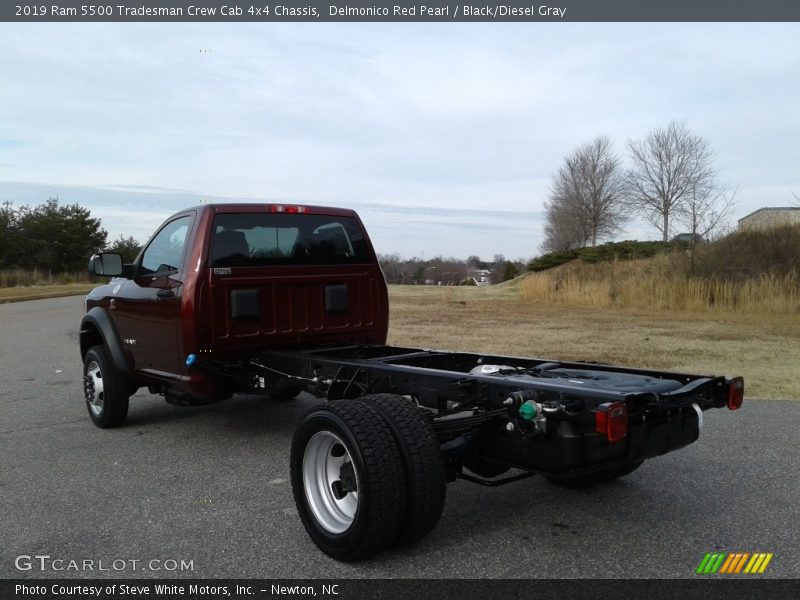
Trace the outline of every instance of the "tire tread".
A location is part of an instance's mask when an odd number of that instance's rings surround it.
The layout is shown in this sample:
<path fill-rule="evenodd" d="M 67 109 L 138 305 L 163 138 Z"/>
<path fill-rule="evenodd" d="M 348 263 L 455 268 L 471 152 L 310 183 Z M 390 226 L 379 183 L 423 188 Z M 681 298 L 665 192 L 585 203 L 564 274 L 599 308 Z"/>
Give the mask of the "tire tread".
<path fill-rule="evenodd" d="M 406 545 L 418 540 L 433 529 L 441 516 L 445 500 L 446 492 L 445 463 L 435 433 L 430 422 L 414 404 L 403 397 L 392 394 L 374 394 L 360 398 L 375 407 L 389 425 L 400 449 L 406 480 L 407 497 L 406 508 L 400 533 L 395 541 L 395 545 Z"/>

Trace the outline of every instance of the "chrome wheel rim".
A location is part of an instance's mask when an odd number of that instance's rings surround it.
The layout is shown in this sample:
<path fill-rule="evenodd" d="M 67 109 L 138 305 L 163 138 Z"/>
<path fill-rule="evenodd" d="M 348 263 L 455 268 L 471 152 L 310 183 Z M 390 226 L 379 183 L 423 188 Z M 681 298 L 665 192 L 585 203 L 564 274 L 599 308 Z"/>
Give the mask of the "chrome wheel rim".
<path fill-rule="evenodd" d="M 305 449 L 303 460 L 303 481 L 306 498 L 313 514 L 320 526 L 331 533 L 340 534 L 347 530 L 353 523 L 359 505 L 358 482 L 358 474 L 355 470 L 352 459 L 346 447 L 339 437 L 328 431 L 319 431 L 311 437 Z"/>
<path fill-rule="evenodd" d="M 95 416 L 99 416 L 102 412 L 104 407 L 104 388 L 101 370 L 96 361 L 92 361 L 87 365 L 85 379 L 85 397 L 90 410 Z"/>

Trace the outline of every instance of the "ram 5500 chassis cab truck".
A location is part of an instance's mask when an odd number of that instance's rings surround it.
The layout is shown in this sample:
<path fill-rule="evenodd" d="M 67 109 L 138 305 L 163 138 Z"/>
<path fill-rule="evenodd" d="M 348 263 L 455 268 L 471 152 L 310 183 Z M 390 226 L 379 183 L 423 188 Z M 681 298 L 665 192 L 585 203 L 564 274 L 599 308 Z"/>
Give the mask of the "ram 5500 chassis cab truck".
<path fill-rule="evenodd" d="M 358 560 L 388 547 L 413 542 L 435 527 L 443 508 L 446 484 L 458 478 L 494 487 L 537 474 L 563 486 L 587 486 L 627 475 L 648 459 L 697 441 L 706 409 L 725 407 L 737 410 L 743 402 L 743 379 L 646 370 L 600 364 L 387 346 L 388 300 L 386 283 L 366 231 L 355 211 L 322 207 L 251 204 L 202 205 L 173 215 L 154 233 L 133 264 L 123 264 L 120 255 L 105 253 L 91 257 L 90 273 L 114 277 L 88 294 L 80 332 L 86 406 L 94 424 L 107 429 L 124 423 L 130 396 L 142 386 L 178 405 L 209 403 L 240 393 L 292 398 L 304 390 L 328 401 L 315 405 L 297 426 L 291 446 L 290 471 L 295 502 L 307 532 L 321 550 L 339 560 Z"/>

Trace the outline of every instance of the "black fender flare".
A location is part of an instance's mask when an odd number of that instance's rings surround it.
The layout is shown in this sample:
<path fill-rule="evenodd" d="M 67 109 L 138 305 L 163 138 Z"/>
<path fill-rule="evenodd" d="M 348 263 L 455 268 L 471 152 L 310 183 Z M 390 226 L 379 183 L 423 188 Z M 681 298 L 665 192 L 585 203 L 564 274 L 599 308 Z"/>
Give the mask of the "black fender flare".
<path fill-rule="evenodd" d="M 80 348 L 82 359 L 92 345 L 88 334 L 91 326 L 98 331 L 104 344 L 108 349 L 118 371 L 132 381 L 133 375 L 127 363 L 122 349 L 122 345 L 113 322 L 107 311 L 103 307 L 96 306 L 88 311 L 81 321 L 80 334 Z"/>

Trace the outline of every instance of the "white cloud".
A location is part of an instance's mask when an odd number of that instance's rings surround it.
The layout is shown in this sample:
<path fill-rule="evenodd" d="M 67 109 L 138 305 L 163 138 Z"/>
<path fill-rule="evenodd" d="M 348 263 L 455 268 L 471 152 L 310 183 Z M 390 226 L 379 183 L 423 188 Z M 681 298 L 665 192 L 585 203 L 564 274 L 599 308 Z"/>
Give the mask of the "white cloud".
<path fill-rule="evenodd" d="M 446 209 L 540 212 L 552 176 L 566 153 L 595 136 L 607 134 L 624 153 L 625 142 L 675 118 L 682 119 L 715 147 L 720 176 L 738 187 L 738 217 L 764 205 L 786 204 L 800 187 L 797 177 L 800 81 L 800 27 L 796 24 L 282 24 L 4 24 L 0 31 L 0 181 L 23 181 L 85 186 L 136 186 L 188 190 L 206 195 L 262 198 L 342 205 L 366 203 Z M 443 223 L 412 223 L 405 214 L 393 215 L 392 233 L 376 218 L 378 233 L 394 251 L 468 256 L 479 243 L 484 254 L 533 255 L 541 239 L 541 224 L 526 220 L 527 233 L 501 236 L 488 227 L 480 242 L 457 212 L 448 216 L 447 227 L 462 226 L 462 234 L 435 235 Z M 127 207 L 105 217 L 127 227 L 138 222 Z M 519 224 L 509 216 L 509 231 Z"/>

